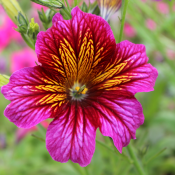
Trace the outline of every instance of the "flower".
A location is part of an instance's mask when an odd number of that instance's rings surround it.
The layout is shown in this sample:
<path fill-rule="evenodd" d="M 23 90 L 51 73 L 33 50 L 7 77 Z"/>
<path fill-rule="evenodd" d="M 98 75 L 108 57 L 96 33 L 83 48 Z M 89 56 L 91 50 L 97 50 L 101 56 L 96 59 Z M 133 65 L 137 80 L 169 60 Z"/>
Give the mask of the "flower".
<path fill-rule="evenodd" d="M 170 49 L 166 49 L 168 50 L 166 52 L 169 59 L 174 60 L 175 58 L 175 51 Z"/>
<path fill-rule="evenodd" d="M 23 50 L 17 51 L 12 53 L 11 60 L 11 72 L 14 72 L 25 67 L 32 67 L 36 65 L 35 61 L 37 61 L 37 57 L 34 51 L 29 48 L 23 48 Z"/>
<path fill-rule="evenodd" d="M 4 49 L 10 42 L 12 40 L 20 41 L 21 40 L 21 36 L 20 36 L 19 32 L 16 31 L 12 28 L 17 26 L 12 22 L 12 21 L 5 13 L 4 9 L 0 6 L 0 33 L 0 51 Z"/>
<path fill-rule="evenodd" d="M 36 126 L 34 126 L 32 127 L 27 129 L 19 128 L 16 130 L 16 143 L 18 143 L 28 134 L 34 131 L 37 131 L 38 130 Z M 46 128 L 48 127 L 48 122 L 44 121 L 42 122 L 41 123 L 44 128 Z"/>
<path fill-rule="evenodd" d="M 0 56 L 0 74 L 4 74 L 6 71 L 7 67 L 7 63 L 5 58 Z"/>
<path fill-rule="evenodd" d="M 24 17 L 25 15 L 20 6 L 18 2 L 16 1 L 18 0 L 0 0 L 0 2 L 4 8 L 6 12 L 12 21 L 16 24 L 19 22 L 17 22 L 17 18 L 19 11 Z"/>
<path fill-rule="evenodd" d="M 145 24 L 147 28 L 153 31 L 156 30 L 157 26 L 155 22 L 156 21 L 152 21 L 154 20 L 148 18 L 147 20 L 146 18 Z"/>
<path fill-rule="evenodd" d="M 121 0 L 97 0 L 98 3 L 100 8 L 102 18 L 104 18 L 107 22 L 111 16 L 112 15 L 118 10 L 120 9 L 122 2 Z"/>
<path fill-rule="evenodd" d="M 156 6 L 157 4 L 157 9 L 160 13 L 164 14 L 168 14 L 169 12 L 169 7 L 167 3 L 161 2 L 157 2 Z"/>
<path fill-rule="evenodd" d="M 122 153 L 122 148 L 128 145 L 131 139 L 135 139 L 136 129 L 144 122 L 144 118 L 141 105 L 134 96 L 135 93 L 152 91 L 156 79 L 158 74 L 156 69 L 149 64 L 147 64 L 148 58 L 145 51 L 145 46 L 140 44 L 134 44 L 128 41 L 124 41 L 118 44 L 116 44 L 112 31 L 109 25 L 105 20 L 98 16 L 82 12 L 77 6 L 71 12 L 72 20 L 64 20 L 61 15 L 57 12 L 52 21 L 54 25 L 45 32 L 40 32 L 37 37 L 36 46 L 36 53 L 41 66 L 38 66 L 22 69 L 13 73 L 8 84 L 2 87 L 1 91 L 7 100 L 12 101 L 5 110 L 4 114 L 9 120 L 19 127 L 24 128 L 29 128 L 34 126 L 47 118 L 54 118 L 48 127 L 46 137 L 46 147 L 53 159 L 62 162 L 66 162 L 70 159 L 74 162 L 84 166 L 89 164 L 95 150 L 95 142 L 96 130 L 98 127 L 104 136 L 108 136 L 112 138 L 117 149 Z"/>
<path fill-rule="evenodd" d="M 128 23 L 125 23 L 124 28 L 124 32 L 123 30 L 124 34 L 128 37 L 132 37 L 131 38 L 136 36 L 136 32 L 133 26 Z"/>

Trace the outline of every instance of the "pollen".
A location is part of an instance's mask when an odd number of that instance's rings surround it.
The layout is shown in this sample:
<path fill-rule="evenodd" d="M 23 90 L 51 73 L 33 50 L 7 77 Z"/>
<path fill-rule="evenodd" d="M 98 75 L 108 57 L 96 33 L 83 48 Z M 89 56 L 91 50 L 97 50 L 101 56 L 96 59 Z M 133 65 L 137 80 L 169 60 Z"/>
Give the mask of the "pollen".
<path fill-rule="evenodd" d="M 74 89 L 77 91 L 79 91 L 80 87 L 78 86 Z"/>
<path fill-rule="evenodd" d="M 73 87 L 71 88 L 70 89 L 70 95 L 72 98 L 72 100 L 80 100 L 84 99 L 87 95 L 88 87 L 87 89 L 86 85 L 82 85 L 82 87 L 79 83 L 75 83 Z"/>
<path fill-rule="evenodd" d="M 86 93 L 88 89 L 87 88 L 83 88 L 85 89 L 80 93 L 85 94 L 86 94 Z"/>

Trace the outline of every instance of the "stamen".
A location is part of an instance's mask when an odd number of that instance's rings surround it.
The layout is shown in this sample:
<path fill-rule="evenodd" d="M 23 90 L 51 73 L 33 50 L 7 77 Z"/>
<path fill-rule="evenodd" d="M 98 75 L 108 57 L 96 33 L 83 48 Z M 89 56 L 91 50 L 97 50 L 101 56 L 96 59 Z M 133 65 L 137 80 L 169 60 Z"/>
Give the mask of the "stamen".
<path fill-rule="evenodd" d="M 80 86 L 81 85 L 77 83 L 72 87 L 74 88 L 70 89 L 70 94 L 73 100 L 81 100 L 86 97 L 87 94 L 86 93 L 88 90 L 88 88 L 86 88 L 86 85 Z"/>

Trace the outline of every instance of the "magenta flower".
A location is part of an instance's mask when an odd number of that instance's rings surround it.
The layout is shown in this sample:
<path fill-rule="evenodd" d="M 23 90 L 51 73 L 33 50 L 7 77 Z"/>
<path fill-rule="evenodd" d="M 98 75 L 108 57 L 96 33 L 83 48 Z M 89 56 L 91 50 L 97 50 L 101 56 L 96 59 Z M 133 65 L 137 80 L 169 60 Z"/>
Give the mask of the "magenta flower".
<path fill-rule="evenodd" d="M 28 48 L 24 48 L 23 50 L 19 51 L 13 52 L 11 58 L 11 71 L 12 73 L 16 71 L 25 67 L 32 67 L 36 65 L 35 61 L 37 61 L 37 57 L 35 52 L 32 50 Z"/>
<path fill-rule="evenodd" d="M 31 128 L 47 118 L 54 118 L 47 129 L 46 140 L 46 147 L 53 159 L 62 162 L 66 162 L 70 159 L 74 162 L 84 166 L 89 164 L 95 150 L 95 142 L 96 130 L 98 127 L 104 136 L 108 136 L 112 138 L 117 149 L 122 153 L 122 148 L 128 145 L 131 139 L 135 139 L 136 129 L 144 123 L 144 118 L 141 105 L 133 95 L 138 92 L 148 92 L 153 90 L 153 87 L 158 74 L 156 69 L 149 64 L 147 64 L 148 60 L 145 50 L 145 46 L 140 44 L 137 45 L 127 41 L 116 44 L 112 31 L 109 25 L 105 20 L 98 16 L 81 12 L 77 6 L 71 12 L 72 20 L 64 20 L 58 12 L 53 19 L 53 26 L 45 32 L 39 32 L 36 44 L 36 52 L 41 66 L 26 68 L 17 71 L 12 75 L 8 84 L 2 87 L 2 92 L 6 99 L 12 102 L 7 106 L 4 115 L 12 122 L 21 128 Z"/>

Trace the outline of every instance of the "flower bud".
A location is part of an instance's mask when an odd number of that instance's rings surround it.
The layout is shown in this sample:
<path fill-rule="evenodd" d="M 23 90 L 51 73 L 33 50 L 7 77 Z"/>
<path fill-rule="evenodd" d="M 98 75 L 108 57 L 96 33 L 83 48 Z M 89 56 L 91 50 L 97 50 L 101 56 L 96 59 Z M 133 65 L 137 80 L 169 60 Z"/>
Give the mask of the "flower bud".
<path fill-rule="evenodd" d="M 21 33 L 27 33 L 28 25 L 29 24 L 28 21 L 20 11 L 18 14 L 17 21 L 18 19 L 18 31 Z"/>
<path fill-rule="evenodd" d="M 30 23 L 29 24 L 28 32 L 28 36 L 34 40 L 36 40 L 37 35 L 39 32 L 39 25 L 38 24 L 34 22 L 34 18 L 32 18 Z"/>
<path fill-rule="evenodd" d="M 148 147 L 150 146 L 146 145 L 141 149 L 139 149 L 139 153 L 140 157 L 142 157 L 147 153 L 148 149 Z"/>
<path fill-rule="evenodd" d="M 122 0 L 97 0 L 98 3 L 100 8 L 101 13 L 101 17 L 105 19 L 107 21 L 109 20 L 110 16 L 120 9 L 122 2 Z"/>
<path fill-rule="evenodd" d="M 51 8 L 62 8 L 63 6 L 62 2 L 59 0 L 31 0 L 31 1 L 44 6 Z"/>
<path fill-rule="evenodd" d="M 55 13 L 55 12 L 50 9 L 49 9 L 45 12 L 44 12 L 43 8 L 42 11 L 38 11 L 38 13 L 40 20 L 44 23 L 49 24 L 51 21 Z"/>
<path fill-rule="evenodd" d="M 16 0 L 0 0 L 0 2 L 4 8 L 6 12 L 11 19 L 15 24 L 18 24 L 17 15 L 18 17 L 18 12 L 21 12 L 22 15 L 24 15 L 24 13 Z"/>
<path fill-rule="evenodd" d="M 84 12 L 88 12 L 88 8 L 85 2 L 84 1 L 81 7 L 81 10 Z"/>
<path fill-rule="evenodd" d="M 90 3 L 88 11 L 88 13 L 97 14 L 95 15 L 100 15 L 100 11 L 99 6 L 98 7 L 96 0 L 94 3 Z"/>
<path fill-rule="evenodd" d="M 42 11 L 38 11 L 39 19 L 40 17 L 41 22 L 46 23 L 47 23 L 46 16 L 45 17 L 45 13 L 42 9 Z"/>

